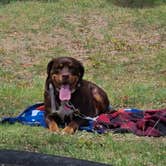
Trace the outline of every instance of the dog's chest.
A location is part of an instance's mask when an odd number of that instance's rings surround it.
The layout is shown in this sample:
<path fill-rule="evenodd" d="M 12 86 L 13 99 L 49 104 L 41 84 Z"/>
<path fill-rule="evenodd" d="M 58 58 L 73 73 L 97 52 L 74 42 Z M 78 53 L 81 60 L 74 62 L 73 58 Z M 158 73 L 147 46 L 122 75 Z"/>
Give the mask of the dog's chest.
<path fill-rule="evenodd" d="M 57 109 L 55 113 L 59 116 L 62 121 L 64 121 L 65 118 L 68 117 L 71 119 L 72 119 L 74 112 L 75 108 L 73 106 L 66 102 L 62 102 L 58 109 Z"/>

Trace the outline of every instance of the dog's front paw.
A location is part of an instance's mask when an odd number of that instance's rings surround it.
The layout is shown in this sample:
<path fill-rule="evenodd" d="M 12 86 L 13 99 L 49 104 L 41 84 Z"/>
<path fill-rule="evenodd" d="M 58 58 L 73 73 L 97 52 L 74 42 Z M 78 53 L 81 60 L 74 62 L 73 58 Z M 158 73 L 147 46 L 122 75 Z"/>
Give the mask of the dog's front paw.
<path fill-rule="evenodd" d="M 62 134 L 74 134 L 75 131 L 73 127 L 69 126 L 65 127 L 62 131 Z"/>
<path fill-rule="evenodd" d="M 79 125 L 74 121 L 71 122 L 71 123 L 62 130 L 62 134 L 74 134 L 75 132 L 79 127 Z"/>
<path fill-rule="evenodd" d="M 48 126 L 50 131 L 53 132 L 59 133 L 59 128 L 56 122 L 52 121 L 48 124 Z"/>

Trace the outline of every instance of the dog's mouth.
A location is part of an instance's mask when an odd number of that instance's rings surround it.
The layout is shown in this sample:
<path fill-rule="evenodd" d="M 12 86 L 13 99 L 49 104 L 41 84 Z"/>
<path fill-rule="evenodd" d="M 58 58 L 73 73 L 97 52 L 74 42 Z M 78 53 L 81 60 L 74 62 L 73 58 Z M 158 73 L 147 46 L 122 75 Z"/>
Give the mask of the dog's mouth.
<path fill-rule="evenodd" d="M 61 101 L 69 101 L 71 98 L 71 94 L 72 92 L 69 84 L 65 84 L 61 85 L 59 92 L 59 97 Z"/>
<path fill-rule="evenodd" d="M 56 74 L 54 74 L 52 76 L 51 75 L 52 81 L 54 85 L 57 92 L 59 92 L 59 99 L 62 101 L 69 101 L 71 98 L 72 93 L 74 93 L 77 87 L 78 82 L 79 80 L 78 76 L 71 76 L 67 79 L 61 78 L 62 77 Z"/>

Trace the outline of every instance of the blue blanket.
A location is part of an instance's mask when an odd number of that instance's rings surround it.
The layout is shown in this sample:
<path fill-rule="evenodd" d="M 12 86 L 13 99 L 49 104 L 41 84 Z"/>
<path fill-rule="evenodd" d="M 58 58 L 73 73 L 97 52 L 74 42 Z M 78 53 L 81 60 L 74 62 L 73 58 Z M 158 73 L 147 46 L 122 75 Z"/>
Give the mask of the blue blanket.
<path fill-rule="evenodd" d="M 41 106 L 45 105 L 42 103 L 38 103 L 36 104 L 35 104 L 27 108 L 20 114 L 16 117 L 8 117 L 2 118 L 1 123 L 10 122 L 8 123 L 12 124 L 16 122 L 18 122 L 26 125 L 35 126 L 39 126 L 46 127 L 46 124 L 44 118 L 45 111 L 44 110 L 40 110 Z"/>

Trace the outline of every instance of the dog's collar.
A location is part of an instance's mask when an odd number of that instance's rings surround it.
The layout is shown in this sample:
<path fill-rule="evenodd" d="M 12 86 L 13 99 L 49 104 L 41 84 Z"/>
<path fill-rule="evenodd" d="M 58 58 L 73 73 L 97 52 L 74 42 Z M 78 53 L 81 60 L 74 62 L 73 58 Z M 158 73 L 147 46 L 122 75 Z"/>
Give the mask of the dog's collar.
<path fill-rule="evenodd" d="M 60 105 L 59 109 L 54 111 L 53 114 L 57 114 L 64 123 L 64 120 L 66 116 L 70 118 L 71 120 L 73 115 L 73 114 L 75 110 L 73 109 L 75 109 L 72 104 L 71 106 L 68 101 L 64 101 L 66 102 L 61 102 L 61 107 Z"/>

